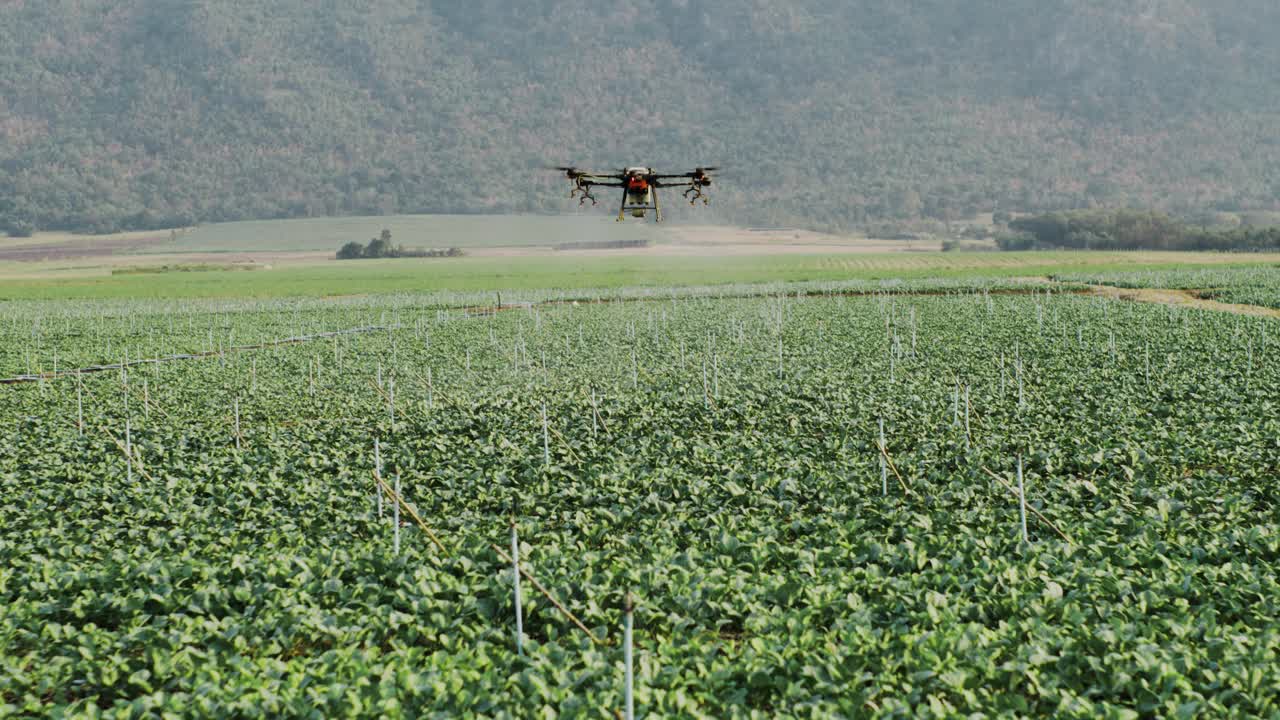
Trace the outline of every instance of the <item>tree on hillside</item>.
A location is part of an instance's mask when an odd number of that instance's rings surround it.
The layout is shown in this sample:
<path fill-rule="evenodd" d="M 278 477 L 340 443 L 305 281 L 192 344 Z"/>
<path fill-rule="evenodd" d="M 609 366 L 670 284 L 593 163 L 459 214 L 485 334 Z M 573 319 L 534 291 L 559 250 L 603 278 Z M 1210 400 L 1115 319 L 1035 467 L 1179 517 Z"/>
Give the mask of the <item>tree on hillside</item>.
<path fill-rule="evenodd" d="M 970 3 L 809 0 L 799 3 L 655 0 L 644 13 L 631 5 L 550 0 L 390 0 L 374 3 L 249 0 L 233 3 L 144 0 L 67 0 L 0 4 L 0 199 L 0 231 L 21 220 L 43 230 L 114 231 L 284 217 L 432 212 L 573 212 L 559 177 L 522 170 L 570 160 L 605 167 L 636 161 L 674 169 L 706 162 L 753 170 L 720 186 L 698 221 L 845 229 L 891 219 L 955 220 L 997 207 L 1036 213 L 1093 205 L 1134 205 L 1178 214 L 1206 210 L 1280 209 L 1274 170 L 1280 163 L 1280 51 L 1280 3 L 1257 0 L 1171 0 L 1143 3 L 1140 12 L 1125 0 L 974 0 Z M 582 66 L 577 60 L 620 51 L 604 38 L 627 26 L 626 61 Z M 651 82 L 636 82 L 636 68 L 660 61 L 666 69 Z M 696 219 L 674 202 L 671 220 Z"/>

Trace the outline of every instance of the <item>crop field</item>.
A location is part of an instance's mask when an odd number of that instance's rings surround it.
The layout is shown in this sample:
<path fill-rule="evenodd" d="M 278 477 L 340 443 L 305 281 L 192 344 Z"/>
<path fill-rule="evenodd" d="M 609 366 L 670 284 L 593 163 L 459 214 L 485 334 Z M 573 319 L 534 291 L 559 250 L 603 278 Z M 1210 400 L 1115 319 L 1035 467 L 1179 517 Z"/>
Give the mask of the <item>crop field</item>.
<path fill-rule="evenodd" d="M 1280 321 L 1054 292 L 1012 293 L 919 285 L 940 295 L 911 295 L 909 282 L 863 296 L 801 295 L 784 285 L 758 296 L 674 292 L 479 311 L 479 296 L 386 296 L 343 300 L 11 303 L 0 306 L 0 365 L 6 376 L 39 370 L 43 380 L 0 386 L 0 715 L 161 716 L 611 717 L 625 706 L 628 647 L 632 650 L 636 714 L 648 717 L 1256 717 L 1280 714 Z M 78 374 L 71 367 L 200 351 L 207 357 Z M 227 348 L 293 338 L 312 339 L 233 351 Z M 625 631 L 628 592 L 634 633 Z"/>
<path fill-rule="evenodd" d="M 477 255 L 458 258 L 343 261 L 312 257 L 292 261 L 278 256 L 260 260 L 257 269 L 212 269 L 200 272 L 112 273 L 112 267 L 79 258 L 57 263 L 0 263 L 0 299 L 193 298 L 282 298 L 446 291 L 466 292 L 505 288 L 516 291 L 648 287 L 657 289 L 713 284 L 788 282 L 835 282 L 845 280 L 906 280 L 990 278 L 1043 278 L 1074 275 L 1099 277 L 1127 275 L 1135 271 L 1185 273 L 1269 270 L 1273 279 L 1280 270 L 1258 264 L 1280 262 L 1277 255 L 1240 256 L 1218 253 L 1096 252 L 1034 252 L 982 253 L 809 251 L 793 253 L 773 252 L 766 243 L 744 252 L 721 253 L 715 245 L 701 249 L 700 254 L 679 254 L 668 244 L 658 244 L 641 252 L 558 253 L 550 250 L 507 256 Z M 114 260 L 127 261 L 126 270 L 148 258 L 180 266 L 196 253 L 147 256 L 130 255 Z"/>

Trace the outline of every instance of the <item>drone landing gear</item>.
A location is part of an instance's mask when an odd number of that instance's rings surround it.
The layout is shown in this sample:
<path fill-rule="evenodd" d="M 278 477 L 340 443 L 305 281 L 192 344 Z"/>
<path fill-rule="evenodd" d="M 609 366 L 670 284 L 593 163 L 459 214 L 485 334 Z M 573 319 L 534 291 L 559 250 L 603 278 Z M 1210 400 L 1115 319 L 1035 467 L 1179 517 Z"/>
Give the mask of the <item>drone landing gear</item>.
<path fill-rule="evenodd" d="M 709 204 L 709 199 L 704 193 L 701 184 L 694 184 L 684 191 L 683 196 L 688 200 L 690 205 L 695 205 L 697 200 L 701 199 L 705 206 Z"/>
<path fill-rule="evenodd" d="M 590 200 L 593 206 L 597 204 L 595 196 L 591 194 L 590 187 L 582 183 L 578 183 L 573 190 L 571 190 L 570 198 L 579 197 L 579 206 L 583 205 L 586 201 Z"/>

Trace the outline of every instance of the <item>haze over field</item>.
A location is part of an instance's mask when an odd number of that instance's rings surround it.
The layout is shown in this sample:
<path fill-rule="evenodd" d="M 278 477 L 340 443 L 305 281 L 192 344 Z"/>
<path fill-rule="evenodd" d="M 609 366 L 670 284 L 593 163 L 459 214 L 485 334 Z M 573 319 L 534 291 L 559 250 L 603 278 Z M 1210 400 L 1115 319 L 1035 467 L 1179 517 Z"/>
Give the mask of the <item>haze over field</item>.
<path fill-rule="evenodd" d="M 977 211 L 1130 205 L 1180 212 L 1278 208 L 1280 155 L 1280 4 L 1261 0 L 1059 0 L 734 2 L 677 0 L 630 3 L 387 0 L 358 4 L 293 0 L 177 3 L 153 0 L 59 0 L 0 3 L 0 229 L 106 231 L 264 218 L 393 213 L 562 212 L 571 207 L 557 179 L 535 168 L 551 162 L 688 164 L 725 163 L 732 169 L 711 207 L 694 214 L 673 207 L 673 219 L 846 228 L 881 219 L 964 217 Z"/>

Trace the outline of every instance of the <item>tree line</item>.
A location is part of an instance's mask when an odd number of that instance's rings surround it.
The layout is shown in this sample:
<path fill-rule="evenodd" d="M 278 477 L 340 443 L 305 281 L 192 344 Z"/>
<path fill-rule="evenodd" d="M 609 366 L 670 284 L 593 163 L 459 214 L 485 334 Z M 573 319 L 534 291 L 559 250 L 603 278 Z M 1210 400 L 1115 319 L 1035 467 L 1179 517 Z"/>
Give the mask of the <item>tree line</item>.
<path fill-rule="evenodd" d="M 1159 212 L 1120 209 L 1047 213 L 1016 218 L 1007 223 L 1010 231 L 997 236 L 997 244 L 1003 250 L 1056 249 L 1105 250 L 1253 251 L 1280 251 L 1280 227 L 1252 227 L 1212 228 L 1192 225 Z"/>
<path fill-rule="evenodd" d="M 407 248 L 403 245 L 393 245 L 391 237 L 391 230 L 383 229 L 378 237 L 371 239 L 366 245 L 352 240 L 340 247 L 336 254 L 338 260 L 361 259 L 442 257 L 461 257 L 464 253 L 460 248 L 452 247 L 445 249 Z"/>

